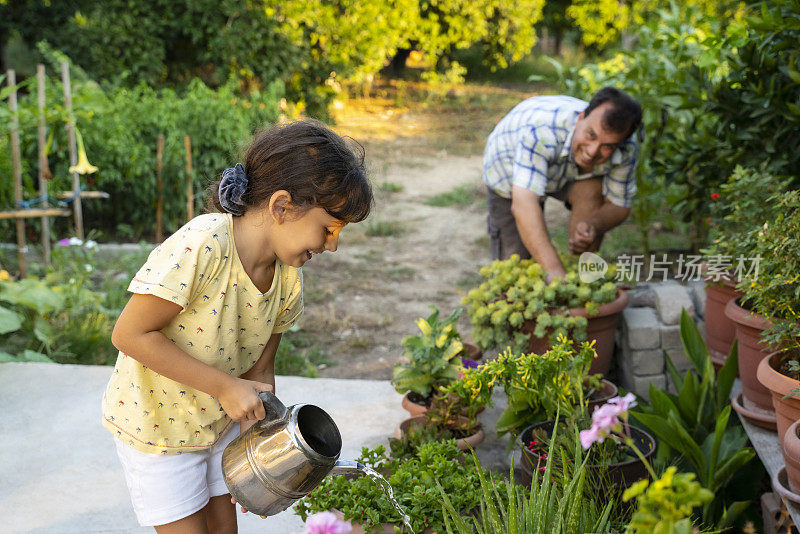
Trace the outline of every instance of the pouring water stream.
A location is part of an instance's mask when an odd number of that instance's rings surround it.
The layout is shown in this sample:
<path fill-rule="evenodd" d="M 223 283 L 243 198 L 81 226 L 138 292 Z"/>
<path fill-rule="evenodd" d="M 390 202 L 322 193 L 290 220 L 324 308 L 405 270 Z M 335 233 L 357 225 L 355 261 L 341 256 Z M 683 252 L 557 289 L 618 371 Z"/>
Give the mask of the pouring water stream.
<path fill-rule="evenodd" d="M 392 488 L 388 481 L 380 474 L 373 469 L 367 466 L 360 466 L 359 470 L 383 488 L 390 501 L 401 517 L 404 525 L 411 534 L 415 534 L 415 533 L 411 525 L 411 518 L 405 512 L 394 497 Z"/>

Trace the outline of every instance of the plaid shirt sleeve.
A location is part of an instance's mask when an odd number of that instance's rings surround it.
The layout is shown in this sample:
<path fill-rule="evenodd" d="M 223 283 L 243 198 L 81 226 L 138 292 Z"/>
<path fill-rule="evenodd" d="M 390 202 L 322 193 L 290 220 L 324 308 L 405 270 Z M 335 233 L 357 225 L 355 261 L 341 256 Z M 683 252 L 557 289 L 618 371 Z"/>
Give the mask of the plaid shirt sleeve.
<path fill-rule="evenodd" d="M 554 133 L 549 126 L 538 126 L 530 129 L 516 148 L 514 158 L 512 184 L 527 189 L 540 196 L 544 196 L 548 179 L 547 174 L 549 162 L 554 160 L 556 156 L 556 141 Z"/>
<path fill-rule="evenodd" d="M 622 162 L 614 166 L 604 178 L 602 186 L 602 194 L 614 204 L 621 207 L 631 207 L 637 190 L 636 183 L 636 165 L 638 157 L 638 145 L 634 143 L 627 143 L 624 147 Z"/>

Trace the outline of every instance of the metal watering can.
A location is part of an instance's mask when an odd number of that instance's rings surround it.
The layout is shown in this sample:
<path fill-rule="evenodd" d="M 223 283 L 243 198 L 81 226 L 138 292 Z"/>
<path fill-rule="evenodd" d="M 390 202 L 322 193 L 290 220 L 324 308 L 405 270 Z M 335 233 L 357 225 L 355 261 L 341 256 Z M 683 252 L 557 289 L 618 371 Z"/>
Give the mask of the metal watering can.
<path fill-rule="evenodd" d="M 341 435 L 332 418 L 322 409 L 314 405 L 298 404 L 287 408 L 272 392 L 264 392 L 259 395 L 266 411 L 266 416 L 229 444 L 223 452 L 222 465 L 224 480 L 232 496 L 247 510 L 263 516 L 274 515 L 284 510 L 315 488 L 326 475 L 362 474 L 365 466 L 357 462 L 338 460 L 342 444 Z"/>

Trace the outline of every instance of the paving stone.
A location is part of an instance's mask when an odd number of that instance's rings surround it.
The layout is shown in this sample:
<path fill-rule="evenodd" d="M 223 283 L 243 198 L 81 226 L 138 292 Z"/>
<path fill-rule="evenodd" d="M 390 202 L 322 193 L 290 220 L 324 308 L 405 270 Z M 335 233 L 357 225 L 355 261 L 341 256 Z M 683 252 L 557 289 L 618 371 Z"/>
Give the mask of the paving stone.
<path fill-rule="evenodd" d="M 705 313 L 706 296 L 705 289 L 705 282 L 701 280 L 696 281 L 689 281 L 686 287 L 690 290 L 690 294 L 694 303 L 697 316 L 704 317 Z"/>
<path fill-rule="evenodd" d="M 628 307 L 623 310 L 623 341 L 626 341 L 629 347 L 635 350 L 656 348 L 660 346 L 659 320 L 655 312 L 652 308 L 634 308 Z"/>
<path fill-rule="evenodd" d="M 685 309 L 693 318 L 695 314 L 695 309 L 693 301 L 689 294 L 687 288 L 675 282 L 663 282 L 665 283 L 654 284 L 652 288 L 655 295 L 656 307 L 658 315 L 663 323 L 667 325 L 674 325 L 679 324 L 682 310 Z"/>
<path fill-rule="evenodd" d="M 660 330 L 661 342 L 661 348 L 666 349 L 678 348 L 682 347 L 682 343 L 680 335 L 680 325 L 662 325 Z"/>
<path fill-rule="evenodd" d="M 627 346 L 623 346 L 623 351 L 622 356 L 632 373 L 640 376 L 644 375 L 663 374 L 665 370 L 665 361 L 663 352 L 660 348 L 652 349 L 635 350 L 631 349 Z"/>
<path fill-rule="evenodd" d="M 655 296 L 652 290 L 648 284 L 643 284 L 631 289 L 627 291 L 629 299 L 628 307 L 646 307 L 655 308 Z"/>
<path fill-rule="evenodd" d="M 644 376 L 640 376 L 633 374 L 629 368 L 621 364 L 621 386 L 627 390 L 633 392 L 649 401 L 649 389 L 651 382 L 656 388 L 665 389 L 667 380 L 665 374 L 660 374 Z"/>
<path fill-rule="evenodd" d="M 678 370 L 682 373 L 686 370 L 692 368 L 692 364 L 691 363 L 686 356 L 683 348 L 674 348 L 670 349 L 665 349 L 672 362 Z"/>

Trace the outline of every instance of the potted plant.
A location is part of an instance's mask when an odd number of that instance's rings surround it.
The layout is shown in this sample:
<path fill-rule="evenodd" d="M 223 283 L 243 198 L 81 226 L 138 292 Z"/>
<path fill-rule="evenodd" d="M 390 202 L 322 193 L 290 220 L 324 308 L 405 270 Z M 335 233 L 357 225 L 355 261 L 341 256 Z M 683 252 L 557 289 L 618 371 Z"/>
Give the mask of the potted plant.
<path fill-rule="evenodd" d="M 788 488 L 782 483 L 780 475 L 773 478 L 777 491 L 783 496 L 788 498 L 798 504 L 800 504 L 800 438 L 797 431 L 800 427 L 800 419 L 790 425 L 783 437 L 781 450 L 785 461 L 786 479 L 788 484 Z"/>
<path fill-rule="evenodd" d="M 731 300 L 725 312 L 737 322 L 737 337 L 739 341 L 742 384 L 744 395 L 764 409 L 772 409 L 772 397 L 768 390 L 756 379 L 758 366 L 765 357 L 777 350 L 785 349 L 790 359 L 800 352 L 800 242 L 797 238 L 800 233 L 800 191 L 795 190 L 771 197 L 774 208 L 774 217 L 760 228 L 750 256 L 759 259 L 759 269 L 746 277 L 737 287 L 745 293 L 740 303 Z"/>
<path fill-rule="evenodd" d="M 463 456 L 452 441 L 446 442 L 434 441 L 421 446 L 414 457 L 402 459 L 388 458 L 384 447 L 380 446 L 373 449 L 363 449 L 359 461 L 383 476 L 393 490 L 394 499 L 409 517 L 414 532 L 443 532 L 445 528 L 440 495 L 437 489 L 437 482 L 450 497 L 454 507 L 466 513 L 471 513 L 480 509 L 479 476 L 496 482 L 497 476 L 483 469 L 468 457 L 465 462 L 460 460 Z M 378 532 L 386 526 L 403 527 L 401 515 L 390 502 L 384 488 L 369 476 L 355 478 L 337 477 L 328 477 L 295 505 L 295 511 L 304 521 L 311 513 L 338 510 L 344 519 L 361 526 L 366 533 Z"/>
<path fill-rule="evenodd" d="M 614 334 L 619 313 L 627 304 L 627 294 L 613 283 L 617 271 L 613 265 L 599 280 L 588 282 L 581 281 L 576 266 L 565 260 L 566 276 L 546 282 L 544 269 L 533 260 L 521 260 L 515 255 L 507 260 L 498 260 L 480 270 L 480 275 L 486 279 L 478 288 L 472 289 L 462 301 L 467 306 L 473 329 L 473 338 L 481 349 L 510 346 L 514 352 L 543 352 L 562 334 L 576 340 L 595 340 L 598 359 L 593 362 L 592 372 L 606 373 L 610 365 L 614 343 Z"/>
<path fill-rule="evenodd" d="M 476 415 L 491 402 L 493 389 L 499 378 L 499 370 L 495 367 L 480 366 L 473 368 L 465 368 L 459 374 L 458 379 L 440 388 L 432 403 L 431 407 L 425 414 L 412 417 L 401 422 L 395 433 L 395 438 L 399 439 L 415 427 L 422 427 L 444 439 L 455 438 L 460 449 L 465 450 L 473 448 L 483 441 L 485 435 Z"/>
<path fill-rule="evenodd" d="M 527 353 L 516 354 L 510 350 L 501 353 L 496 359 L 481 365 L 482 372 L 494 375 L 503 386 L 507 399 L 507 407 L 497 421 L 497 431 L 499 435 L 510 433 L 514 435 L 533 423 L 555 418 L 557 413 L 568 413 L 577 405 L 584 406 L 591 396 L 614 390 L 613 384 L 606 388 L 599 375 L 590 375 L 589 370 L 595 354 L 592 344 L 584 341 L 576 350 L 573 342 L 562 335 L 551 349 L 543 354 Z"/>
<path fill-rule="evenodd" d="M 787 430 L 794 422 L 800 420 L 800 359 L 790 351 L 778 351 L 765 357 L 760 363 L 757 370 L 758 381 L 770 392 L 774 409 L 779 442 L 782 443 Z"/>
<path fill-rule="evenodd" d="M 429 317 L 418 319 L 416 323 L 422 334 L 405 338 L 401 341 L 404 348 L 403 358 L 394 368 L 392 382 L 398 393 L 404 394 L 403 407 L 413 415 L 423 414 L 430 405 L 433 395 L 439 387 L 447 384 L 457 379 L 463 367 L 462 356 L 464 346 L 454 325 L 462 311 L 460 308 L 454 311 L 444 320 L 439 320 L 439 310 L 434 306 L 430 307 L 434 310 Z"/>
<path fill-rule="evenodd" d="M 736 335 L 735 323 L 725 315 L 725 309 L 730 301 L 743 296 L 742 292 L 736 289 L 736 285 L 753 265 L 746 265 L 746 260 L 750 259 L 758 237 L 758 233 L 765 221 L 771 219 L 773 206 L 770 197 L 776 193 L 787 190 L 788 180 L 780 178 L 762 169 L 754 170 L 737 166 L 726 183 L 721 186 L 720 191 L 710 194 L 718 208 L 718 215 L 712 219 L 712 244 L 702 251 L 706 258 L 704 269 L 706 300 L 704 320 L 707 346 L 714 365 L 720 368 Z"/>

